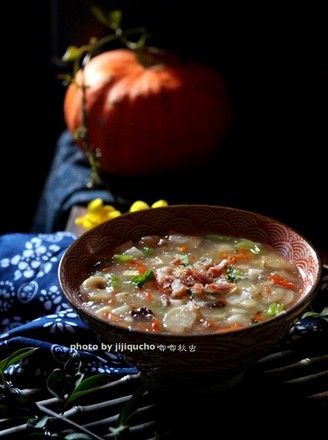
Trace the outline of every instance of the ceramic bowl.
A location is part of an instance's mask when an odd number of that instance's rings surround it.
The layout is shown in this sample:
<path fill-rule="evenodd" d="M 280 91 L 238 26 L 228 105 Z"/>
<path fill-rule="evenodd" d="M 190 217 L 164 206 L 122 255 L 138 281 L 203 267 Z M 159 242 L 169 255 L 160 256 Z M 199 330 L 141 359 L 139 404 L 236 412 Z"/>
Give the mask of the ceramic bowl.
<path fill-rule="evenodd" d="M 283 338 L 309 305 L 316 294 L 320 279 L 322 265 L 317 251 L 307 239 L 291 227 L 281 222 L 258 213 L 229 207 L 208 205 L 173 205 L 168 207 L 148 209 L 123 215 L 100 225 L 78 237 L 67 250 L 61 260 L 59 268 L 59 281 L 66 299 L 91 331 L 95 332 L 104 344 L 120 347 L 119 354 L 126 361 L 138 369 L 145 381 L 159 389 L 170 390 L 192 389 L 211 390 L 230 387 L 240 381 L 248 367 L 277 347 Z M 79 287 L 97 261 L 109 254 L 111 250 L 128 240 L 138 240 L 141 236 L 153 234 L 161 235 L 173 230 L 183 233 L 195 234 L 204 233 L 216 233 L 246 238 L 271 245 L 276 250 L 297 265 L 303 276 L 305 293 L 301 301 L 286 312 L 268 321 L 230 332 L 201 335 L 186 335 L 151 333 L 139 331 L 131 331 L 104 320 L 81 307 L 79 295 Z M 134 346 L 143 349 L 130 349 Z"/>

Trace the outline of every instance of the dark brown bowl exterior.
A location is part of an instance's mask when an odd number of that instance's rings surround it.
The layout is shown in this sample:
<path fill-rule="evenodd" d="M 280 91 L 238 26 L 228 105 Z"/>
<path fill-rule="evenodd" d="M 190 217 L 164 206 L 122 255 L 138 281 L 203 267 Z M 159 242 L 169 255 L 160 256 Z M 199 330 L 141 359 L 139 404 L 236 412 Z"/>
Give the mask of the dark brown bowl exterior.
<path fill-rule="evenodd" d="M 104 343 L 119 347 L 119 353 L 142 373 L 156 380 L 164 377 L 168 379 L 199 377 L 225 376 L 242 371 L 262 357 L 276 346 L 308 306 L 315 296 L 320 280 L 322 266 L 317 252 L 309 242 L 299 233 L 283 223 L 256 213 L 227 207 L 207 205 L 173 205 L 168 207 L 149 209 L 123 215 L 100 225 L 80 236 L 67 250 L 63 256 L 59 268 L 59 282 L 67 300 L 87 325 L 96 332 Z M 298 266 L 303 276 L 305 287 L 305 297 L 290 310 L 269 321 L 231 332 L 202 335 L 184 335 L 161 334 L 133 331 L 113 325 L 82 308 L 78 294 L 80 284 L 89 274 L 94 264 L 110 253 L 113 248 L 128 240 L 138 240 L 141 236 L 152 234 L 161 235 L 171 231 L 194 234 L 217 233 L 241 237 L 270 244 L 279 252 Z"/>

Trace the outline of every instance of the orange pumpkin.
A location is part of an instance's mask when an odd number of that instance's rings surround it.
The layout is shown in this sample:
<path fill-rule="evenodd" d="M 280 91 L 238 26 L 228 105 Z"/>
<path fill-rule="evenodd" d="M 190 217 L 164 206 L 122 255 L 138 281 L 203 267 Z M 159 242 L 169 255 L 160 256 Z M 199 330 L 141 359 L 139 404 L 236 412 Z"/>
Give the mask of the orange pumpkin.
<path fill-rule="evenodd" d="M 128 49 L 116 49 L 99 54 L 87 62 L 83 70 L 79 70 L 66 91 L 64 102 L 64 116 L 67 127 L 72 134 L 83 124 L 82 83 L 86 86 L 84 111 L 89 137 L 90 148 L 95 149 L 99 152 L 100 171 L 118 176 L 149 176 L 170 171 L 174 171 L 205 163 L 222 144 L 231 126 L 231 103 L 226 82 L 222 76 L 215 70 L 198 62 L 188 62 L 175 55 L 158 56 L 147 59 L 147 65 L 141 64 L 134 52 Z"/>

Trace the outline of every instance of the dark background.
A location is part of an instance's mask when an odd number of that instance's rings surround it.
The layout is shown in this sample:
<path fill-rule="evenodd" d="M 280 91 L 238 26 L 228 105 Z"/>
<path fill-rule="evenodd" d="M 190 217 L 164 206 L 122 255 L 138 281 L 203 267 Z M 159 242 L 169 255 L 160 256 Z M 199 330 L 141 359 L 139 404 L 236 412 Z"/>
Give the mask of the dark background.
<path fill-rule="evenodd" d="M 96 2 L 110 9 L 120 8 L 123 12 L 123 25 L 146 25 L 174 48 L 209 64 L 222 72 L 228 82 L 235 109 L 235 123 L 222 160 L 217 162 L 217 182 L 207 188 L 214 202 L 263 212 L 290 224 L 306 235 L 317 245 L 327 245 L 326 219 L 328 184 L 328 168 L 325 160 L 328 142 L 327 106 L 328 98 L 327 27 L 323 7 L 312 4 L 295 8 L 262 6 L 253 7 L 225 2 L 204 1 L 176 5 L 176 1 L 114 0 Z M 51 164 L 57 140 L 64 129 L 62 106 L 65 89 L 58 77 L 63 68 L 56 61 L 70 44 L 81 45 L 87 42 L 90 36 L 103 34 L 107 32 L 90 13 L 87 2 L 82 0 L 38 0 L 31 2 L 13 2 L 4 4 L 2 15 L 7 28 L 2 38 L 2 106 L 1 187 L 1 216 L 0 233 L 29 231 L 42 189 Z M 186 191 L 186 202 L 200 199 L 191 191 Z M 229 180 L 230 170 L 235 178 Z"/>

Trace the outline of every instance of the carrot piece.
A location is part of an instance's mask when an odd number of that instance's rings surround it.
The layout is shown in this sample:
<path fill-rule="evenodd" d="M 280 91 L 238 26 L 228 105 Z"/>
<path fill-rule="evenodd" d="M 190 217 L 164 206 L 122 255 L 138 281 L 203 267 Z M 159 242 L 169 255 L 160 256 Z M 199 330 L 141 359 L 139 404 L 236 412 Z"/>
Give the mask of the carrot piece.
<path fill-rule="evenodd" d="M 103 317 L 110 321 L 112 323 L 119 323 L 120 321 L 120 320 L 119 316 L 116 315 L 112 313 L 108 312 L 104 312 Z"/>
<path fill-rule="evenodd" d="M 238 253 L 233 254 L 229 259 L 229 263 L 230 262 L 233 264 L 239 261 L 245 261 L 249 260 L 252 256 L 253 254 L 249 251 L 243 248 L 240 248 L 238 252 Z"/>
<path fill-rule="evenodd" d="M 254 316 L 252 320 L 252 322 L 261 322 L 265 321 L 265 317 L 262 311 L 258 311 Z"/>
<path fill-rule="evenodd" d="M 138 270 L 140 274 L 144 274 L 147 270 L 147 268 L 145 266 L 141 265 L 137 267 L 137 271 Z"/>
<path fill-rule="evenodd" d="M 152 299 L 152 293 L 149 291 L 148 290 L 144 290 L 144 293 L 148 301 L 151 301 Z"/>
<path fill-rule="evenodd" d="M 151 327 L 153 332 L 158 332 L 160 328 L 160 324 L 158 320 L 155 318 L 154 317 L 151 321 Z"/>
<path fill-rule="evenodd" d="M 160 324 L 158 320 L 156 318 L 152 318 L 150 322 L 149 321 L 145 322 L 141 322 L 137 324 L 138 331 L 139 330 L 147 332 L 158 332 L 160 328 Z"/>
<path fill-rule="evenodd" d="M 131 260 L 125 263 L 130 267 L 139 266 L 142 266 L 144 263 L 144 261 L 139 259 L 140 260 Z"/>
<path fill-rule="evenodd" d="M 277 275 L 271 274 L 268 277 L 269 280 L 273 282 L 273 283 L 281 286 L 291 290 L 295 290 L 296 288 L 294 284 L 295 283 L 290 282 L 283 278 Z"/>
<path fill-rule="evenodd" d="M 105 272 L 108 272 L 112 270 L 112 266 L 107 266 L 102 269 L 104 273 Z"/>
<path fill-rule="evenodd" d="M 241 325 L 236 324 L 235 325 L 227 327 L 221 328 L 216 331 L 216 333 L 222 333 L 236 330 L 240 329 L 245 328 L 245 326 L 240 324 Z"/>

